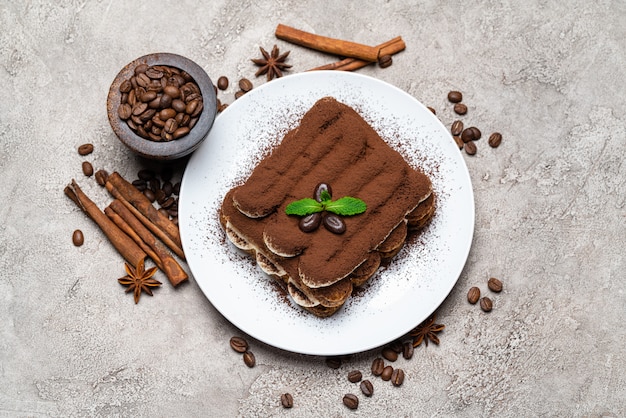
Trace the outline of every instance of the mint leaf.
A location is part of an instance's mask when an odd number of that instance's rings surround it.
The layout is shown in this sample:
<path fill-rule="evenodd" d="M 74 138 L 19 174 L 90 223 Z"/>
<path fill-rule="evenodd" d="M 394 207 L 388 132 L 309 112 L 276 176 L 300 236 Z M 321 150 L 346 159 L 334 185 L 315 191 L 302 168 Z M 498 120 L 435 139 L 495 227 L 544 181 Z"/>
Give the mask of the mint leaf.
<path fill-rule="evenodd" d="M 287 215 L 305 216 L 313 213 L 320 212 L 324 210 L 324 206 L 319 202 L 314 199 L 310 198 L 305 198 L 300 200 L 292 202 L 286 207 L 285 211 Z"/>
<path fill-rule="evenodd" d="M 328 190 L 324 189 L 325 190 L 322 190 L 320 194 L 320 198 L 323 203 L 329 201 L 331 201 L 332 198 Z"/>
<path fill-rule="evenodd" d="M 365 212 L 366 208 L 366 205 L 364 201 L 360 199 L 347 196 L 332 202 L 325 202 L 324 209 L 335 214 L 343 216 L 350 216 L 359 214 Z"/>

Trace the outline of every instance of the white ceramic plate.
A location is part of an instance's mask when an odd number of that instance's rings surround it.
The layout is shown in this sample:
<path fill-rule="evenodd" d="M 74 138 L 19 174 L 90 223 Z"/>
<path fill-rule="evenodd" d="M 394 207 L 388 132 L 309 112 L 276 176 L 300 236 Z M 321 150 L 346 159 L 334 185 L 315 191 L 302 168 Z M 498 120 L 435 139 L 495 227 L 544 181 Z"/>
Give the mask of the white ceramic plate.
<path fill-rule="evenodd" d="M 455 285 L 467 259 L 474 231 L 474 202 L 470 178 L 462 156 L 447 130 L 429 110 L 410 95 L 387 83 L 365 76 L 347 72 L 324 71 L 303 73 L 280 78 L 252 90 L 219 114 L 207 138 L 191 157 L 183 177 L 179 205 L 179 221 L 184 249 L 193 277 L 214 307 L 236 326 L 249 335 L 272 346 L 298 353 L 318 355 L 339 355 L 365 351 L 385 344 L 405 334 L 435 311 Z M 286 132 L 297 125 L 301 117 L 316 101 L 326 95 L 354 107 L 388 143 L 402 154 L 410 165 L 420 168 L 430 176 L 437 199 L 437 210 L 431 223 L 423 232 L 404 247 L 387 268 L 382 269 L 331 318 L 320 319 L 304 311 L 287 298 L 269 276 L 265 275 L 248 256 L 229 243 L 219 224 L 218 211 L 224 196 L 231 187 L 246 180 L 256 164 L 274 146 L 279 143 Z"/>

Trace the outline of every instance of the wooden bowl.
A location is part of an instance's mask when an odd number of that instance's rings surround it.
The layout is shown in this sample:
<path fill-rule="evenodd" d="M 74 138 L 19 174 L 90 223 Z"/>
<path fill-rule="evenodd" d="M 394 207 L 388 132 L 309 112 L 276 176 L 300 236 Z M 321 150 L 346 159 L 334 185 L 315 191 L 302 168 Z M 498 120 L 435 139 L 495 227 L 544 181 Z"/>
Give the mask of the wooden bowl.
<path fill-rule="evenodd" d="M 153 53 L 136 59 L 125 66 L 118 74 L 111 85 L 107 99 L 107 111 L 110 124 L 114 132 L 121 142 L 134 152 L 142 157 L 155 160 L 174 160 L 185 156 L 193 152 L 202 142 L 206 137 L 214 121 L 217 111 L 217 99 L 212 81 L 203 69 L 192 61 L 179 55 L 168 53 Z M 200 89 L 203 100 L 203 109 L 196 124 L 188 134 L 178 139 L 160 142 L 153 141 L 140 136 L 128 126 L 126 122 L 119 117 L 118 110 L 121 100 L 120 84 L 134 75 L 134 70 L 139 64 L 171 66 L 187 72 L 192 77 Z"/>

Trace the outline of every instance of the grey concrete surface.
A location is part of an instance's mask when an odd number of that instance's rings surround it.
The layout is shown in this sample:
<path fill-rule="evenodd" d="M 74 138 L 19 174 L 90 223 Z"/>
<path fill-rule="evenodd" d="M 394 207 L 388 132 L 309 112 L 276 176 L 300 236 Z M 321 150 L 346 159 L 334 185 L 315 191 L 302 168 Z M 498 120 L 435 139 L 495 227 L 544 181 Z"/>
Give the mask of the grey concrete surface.
<path fill-rule="evenodd" d="M 622 1 L 378 1 L 159 1 L 93 1 L 4 1 L 0 6 L 0 185 L 0 416 L 241 416 L 245 417 L 374 416 L 527 416 L 626 417 L 625 280 L 626 202 L 626 86 L 626 4 Z M 234 81 L 246 76 L 259 85 L 249 58 L 258 56 L 258 47 L 290 49 L 294 73 L 335 60 L 329 56 L 275 40 L 274 29 L 279 22 L 329 36 L 375 45 L 400 34 L 408 46 L 386 70 L 370 66 L 359 71 L 392 83 L 435 109 L 446 126 L 455 120 L 445 94 L 454 88 L 462 91 L 470 110 L 464 121 L 477 126 L 486 134 L 498 130 L 505 136 L 501 148 L 491 149 L 480 139 L 477 156 L 465 157 L 472 178 L 476 202 L 476 232 L 467 264 L 454 290 L 440 308 L 437 321 L 447 325 L 439 346 L 419 347 L 411 361 L 398 360 L 408 377 L 400 389 L 374 378 L 375 395 L 351 412 L 340 403 L 344 393 L 358 391 L 345 377 L 352 368 L 367 371 L 378 351 L 356 354 L 337 371 L 326 367 L 323 358 L 290 354 L 252 340 L 258 366 L 248 370 L 227 343 L 239 331 L 217 313 L 194 282 L 175 290 L 166 283 L 152 299 L 146 296 L 136 306 L 115 280 L 123 275 L 122 261 L 100 232 L 63 194 L 64 186 L 75 177 L 101 208 L 110 198 L 79 171 L 83 160 L 130 177 L 143 165 L 116 140 L 107 121 L 105 103 L 109 85 L 120 68 L 133 59 L 150 52 L 165 51 L 184 55 L 199 63 L 215 81 L 222 74 Z M 489 276 L 502 278 L 505 290 L 494 298 L 494 310 L 487 315 L 465 301 L 466 290 L 477 284 L 485 292 Z M 281 392 L 293 393 L 295 408 L 284 411 L 278 403 Z M 76 154 L 77 145 L 91 141 L 97 149 L 87 159 Z M 85 231 L 85 246 L 73 247 L 70 237 L 76 227 Z M 219 96 L 231 103 L 235 86 Z"/>

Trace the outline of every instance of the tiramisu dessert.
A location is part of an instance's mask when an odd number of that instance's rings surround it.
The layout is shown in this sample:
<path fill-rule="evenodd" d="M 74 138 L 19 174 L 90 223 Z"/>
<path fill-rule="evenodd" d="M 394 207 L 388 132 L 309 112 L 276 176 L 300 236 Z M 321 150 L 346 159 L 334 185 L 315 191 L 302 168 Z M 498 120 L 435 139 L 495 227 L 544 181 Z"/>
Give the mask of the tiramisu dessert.
<path fill-rule="evenodd" d="M 435 201 L 429 178 L 422 172 L 409 166 L 399 153 L 391 148 L 354 109 L 330 97 L 319 99 L 303 117 L 298 127 L 288 132 L 281 143 L 257 165 L 245 183 L 230 190 L 225 197 L 220 210 L 220 221 L 230 241 L 237 247 L 250 253 L 265 272 L 280 282 L 296 304 L 320 317 L 327 317 L 338 311 L 350 296 L 354 288 L 363 284 L 376 273 L 381 264 L 395 256 L 404 244 L 409 230 L 423 228 L 435 212 Z"/>

